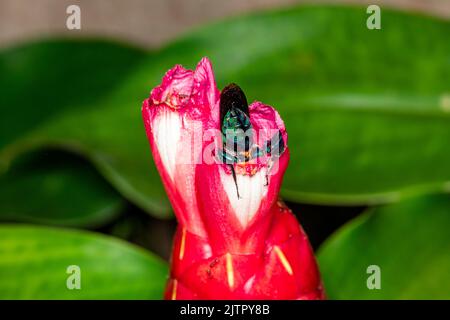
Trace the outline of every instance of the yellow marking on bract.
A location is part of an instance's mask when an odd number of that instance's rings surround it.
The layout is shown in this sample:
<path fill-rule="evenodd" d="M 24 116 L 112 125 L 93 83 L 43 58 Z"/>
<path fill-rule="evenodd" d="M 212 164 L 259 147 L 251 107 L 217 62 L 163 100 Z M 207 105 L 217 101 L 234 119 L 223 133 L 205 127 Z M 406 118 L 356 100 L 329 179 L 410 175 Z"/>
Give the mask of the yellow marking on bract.
<path fill-rule="evenodd" d="M 293 275 L 293 271 L 291 266 L 289 262 L 283 252 L 278 246 L 274 246 L 274 250 L 278 257 L 281 263 L 285 269 L 288 273 L 288 274 Z"/>
<path fill-rule="evenodd" d="M 181 239 L 179 255 L 179 259 L 182 260 L 184 256 L 185 249 L 186 233 L 186 228 L 183 227 L 182 230 L 182 235 Z"/>
<path fill-rule="evenodd" d="M 232 262 L 232 257 L 230 253 L 228 253 L 225 255 L 226 261 L 226 268 L 227 274 L 228 284 L 230 288 L 233 288 L 234 284 L 234 272 Z"/>
<path fill-rule="evenodd" d="M 176 300 L 177 292 L 177 281 L 175 278 L 173 281 L 173 287 L 171 296 L 171 300 Z"/>

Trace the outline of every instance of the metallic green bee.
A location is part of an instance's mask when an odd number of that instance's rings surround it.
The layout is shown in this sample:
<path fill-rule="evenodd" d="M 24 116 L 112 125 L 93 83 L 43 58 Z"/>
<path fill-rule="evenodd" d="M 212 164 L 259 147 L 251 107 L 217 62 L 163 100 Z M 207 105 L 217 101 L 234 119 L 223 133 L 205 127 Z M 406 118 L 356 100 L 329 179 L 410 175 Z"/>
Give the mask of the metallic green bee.
<path fill-rule="evenodd" d="M 252 134 L 248 103 L 245 95 L 241 88 L 233 83 L 225 87 L 222 91 L 220 97 L 220 119 L 223 145 L 223 149 L 219 151 L 219 157 L 222 161 L 230 166 L 233 177 L 236 187 L 238 199 L 240 197 L 235 173 L 234 164 L 247 162 L 253 159 L 264 155 L 275 156 L 279 156 L 284 151 L 285 147 L 281 132 L 277 132 L 278 137 L 274 137 L 265 143 L 265 148 L 262 149 L 254 143 Z M 268 184 L 268 179 L 266 175 L 266 184 Z M 277 142 L 272 144 L 272 140 Z M 277 150 L 277 155 L 273 152 Z"/>

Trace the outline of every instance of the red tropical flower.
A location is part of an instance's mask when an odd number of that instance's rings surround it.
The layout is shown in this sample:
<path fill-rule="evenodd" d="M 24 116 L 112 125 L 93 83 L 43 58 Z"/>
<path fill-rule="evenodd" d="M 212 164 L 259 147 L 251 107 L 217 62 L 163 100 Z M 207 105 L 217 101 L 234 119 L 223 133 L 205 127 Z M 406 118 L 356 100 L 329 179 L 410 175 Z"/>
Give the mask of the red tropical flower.
<path fill-rule="evenodd" d="M 171 270 L 165 297 L 169 299 L 323 299 L 324 295 L 319 273 L 311 247 L 305 234 L 293 214 L 278 198 L 283 176 L 289 162 L 289 151 L 284 123 L 275 109 L 260 102 L 254 102 L 248 106 L 245 95 L 237 85 L 229 85 L 220 93 L 216 86 L 211 65 L 208 59 L 202 58 L 195 71 L 187 70 L 178 65 L 166 73 L 161 85 L 152 90 L 150 98 L 144 101 L 142 112 L 154 159 L 179 223 L 174 242 Z"/>

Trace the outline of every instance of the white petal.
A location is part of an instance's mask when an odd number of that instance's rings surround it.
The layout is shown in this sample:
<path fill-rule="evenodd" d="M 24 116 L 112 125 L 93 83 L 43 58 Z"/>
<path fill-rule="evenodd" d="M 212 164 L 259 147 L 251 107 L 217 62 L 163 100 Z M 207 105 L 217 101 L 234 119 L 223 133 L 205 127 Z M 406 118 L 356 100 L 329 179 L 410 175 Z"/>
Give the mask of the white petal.
<path fill-rule="evenodd" d="M 236 174 L 236 179 L 239 192 L 239 199 L 238 197 L 235 183 L 231 174 L 226 173 L 224 169 L 220 169 L 221 180 L 228 197 L 231 205 L 242 226 L 245 228 L 258 210 L 262 200 L 266 195 L 267 191 L 266 180 L 266 168 L 261 168 L 257 173 L 252 176 Z"/>
<path fill-rule="evenodd" d="M 169 175 L 172 180 L 174 175 L 178 142 L 180 141 L 182 123 L 180 115 L 175 111 L 170 110 L 169 108 L 165 108 L 156 116 L 152 127 L 152 131 L 154 135 L 154 139 L 163 164 Z"/>

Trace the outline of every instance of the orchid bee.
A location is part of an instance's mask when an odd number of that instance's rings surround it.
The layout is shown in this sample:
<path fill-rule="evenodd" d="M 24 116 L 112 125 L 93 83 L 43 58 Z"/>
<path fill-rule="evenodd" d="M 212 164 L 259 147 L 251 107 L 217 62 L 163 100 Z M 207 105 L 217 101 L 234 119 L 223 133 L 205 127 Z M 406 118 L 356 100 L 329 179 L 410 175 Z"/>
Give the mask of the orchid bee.
<path fill-rule="evenodd" d="M 233 83 L 226 86 L 222 91 L 220 97 L 220 119 L 222 138 L 222 148 L 218 153 L 219 159 L 224 163 L 230 166 L 231 171 L 236 188 L 238 198 L 240 198 L 234 165 L 246 163 L 255 158 L 265 155 L 272 157 L 279 157 L 285 149 L 284 141 L 281 132 L 276 133 L 273 137 L 265 142 L 262 148 L 253 141 L 253 133 L 248 104 L 247 99 L 242 89 L 237 85 Z M 268 179 L 266 175 L 266 186 L 268 183 Z"/>

